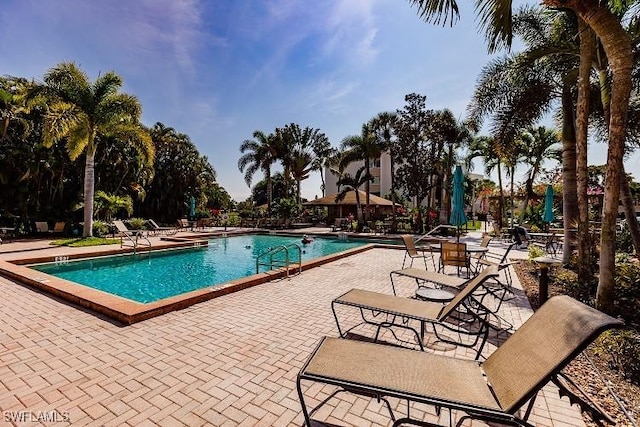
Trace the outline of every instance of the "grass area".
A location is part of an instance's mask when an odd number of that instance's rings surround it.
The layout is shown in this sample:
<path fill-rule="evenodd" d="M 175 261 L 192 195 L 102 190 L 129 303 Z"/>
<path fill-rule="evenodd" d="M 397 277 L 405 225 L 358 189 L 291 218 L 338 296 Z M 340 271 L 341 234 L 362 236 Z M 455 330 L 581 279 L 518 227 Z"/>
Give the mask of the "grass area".
<path fill-rule="evenodd" d="M 88 237 L 86 238 L 80 237 L 78 238 L 64 239 L 56 240 L 50 243 L 53 245 L 59 246 L 78 247 L 84 247 L 104 245 L 108 245 L 112 244 L 119 243 L 119 239 L 108 238 L 98 237 Z"/>

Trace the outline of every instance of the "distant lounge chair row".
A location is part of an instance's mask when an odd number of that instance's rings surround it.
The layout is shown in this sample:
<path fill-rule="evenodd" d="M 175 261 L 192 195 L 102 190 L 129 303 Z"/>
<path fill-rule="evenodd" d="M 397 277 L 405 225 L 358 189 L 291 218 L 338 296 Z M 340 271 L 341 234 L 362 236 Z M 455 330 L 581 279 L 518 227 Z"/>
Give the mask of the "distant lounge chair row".
<path fill-rule="evenodd" d="M 394 273 L 457 289 L 457 295 L 446 305 L 358 289 L 354 289 L 336 298 L 331 304 L 340 338 L 323 337 L 300 371 L 297 380 L 297 388 L 306 426 L 316 425 L 310 417 L 338 393 L 347 392 L 385 402 L 394 426 L 407 425 L 438 425 L 411 417 L 409 401 L 433 406 L 439 415 L 442 408 L 448 409 L 450 424 L 455 414 L 459 426 L 467 419 L 521 426 L 532 426 L 528 419 L 539 391 L 550 381 L 558 387 L 560 396 L 569 396 L 569 401 L 599 420 L 610 419 L 589 398 L 567 388 L 562 369 L 605 330 L 621 326 L 622 322 L 567 296 L 557 296 L 549 300 L 504 342 L 483 362 L 444 356 L 399 346 L 418 343 L 421 350 L 425 324 L 431 324 L 437 340 L 460 345 L 465 344 L 444 337 L 436 331 L 436 327 L 453 332 L 454 336 L 475 331 L 476 339 L 468 347 L 476 347 L 478 360 L 485 342 L 490 311 L 486 311 L 482 301 L 489 293 L 499 299 L 488 282 L 509 265 L 505 257 L 498 260 L 486 260 L 476 277 L 466 281 L 443 279 L 443 274 L 424 271 L 418 275 L 412 266 Z M 302 384 L 307 382 L 329 384 L 338 388 L 310 411 L 306 404 Z M 397 419 L 387 398 L 407 400 L 407 416 Z M 376 332 L 373 339 L 352 333 L 360 325 Z M 382 329 L 391 331 L 394 341 L 382 344 L 379 340 Z M 348 308 L 360 314 L 361 323 L 345 328 L 345 321 L 353 323 L 357 315 L 347 313 Z M 394 330 L 409 331 L 410 341 L 400 341 Z"/>
<path fill-rule="evenodd" d="M 44 221 L 36 221 L 35 224 L 37 233 L 64 233 L 66 224 L 65 222 L 55 222 L 53 229 L 49 229 L 48 222 Z"/>

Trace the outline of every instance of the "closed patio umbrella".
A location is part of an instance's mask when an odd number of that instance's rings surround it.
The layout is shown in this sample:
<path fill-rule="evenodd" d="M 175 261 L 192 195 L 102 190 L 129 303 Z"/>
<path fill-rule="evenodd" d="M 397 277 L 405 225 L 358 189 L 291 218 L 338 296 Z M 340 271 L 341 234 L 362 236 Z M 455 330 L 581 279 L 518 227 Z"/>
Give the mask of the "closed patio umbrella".
<path fill-rule="evenodd" d="M 553 211 L 553 205 L 554 191 L 551 185 L 547 185 L 545 196 L 545 203 L 543 216 L 542 220 L 546 223 L 550 223 L 554 221 L 555 217 Z"/>
<path fill-rule="evenodd" d="M 196 215 L 195 210 L 195 199 L 192 195 L 190 198 L 189 220 L 194 220 Z"/>
<path fill-rule="evenodd" d="M 464 178 L 460 164 L 458 165 L 455 170 L 453 178 L 453 185 L 452 208 L 451 214 L 449 220 L 450 224 L 458 227 L 458 240 L 460 233 L 460 227 L 468 222 L 464 210 Z"/>

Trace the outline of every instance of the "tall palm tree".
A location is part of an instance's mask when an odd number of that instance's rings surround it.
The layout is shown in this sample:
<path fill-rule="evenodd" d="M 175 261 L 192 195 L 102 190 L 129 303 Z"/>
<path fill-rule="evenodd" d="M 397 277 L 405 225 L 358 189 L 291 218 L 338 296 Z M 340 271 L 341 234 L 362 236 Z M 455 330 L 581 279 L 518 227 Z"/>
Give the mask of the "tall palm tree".
<path fill-rule="evenodd" d="M 379 158 L 382 152 L 383 145 L 376 137 L 371 123 L 367 123 L 362 125 L 362 130 L 360 135 L 354 135 L 346 137 L 342 140 L 341 145 L 342 155 L 340 163 L 340 169 L 344 169 L 348 165 L 353 162 L 360 161 L 364 161 L 364 168 L 366 175 L 371 176 L 370 170 L 371 168 L 371 161 Z M 365 220 L 368 220 L 370 199 L 370 184 L 371 180 L 365 180 L 366 205 Z"/>
<path fill-rule="evenodd" d="M 243 154 L 238 161 L 238 167 L 240 171 L 245 173 L 245 181 L 250 188 L 254 174 L 259 170 L 263 171 L 267 187 L 267 204 L 269 209 L 272 201 L 271 168 L 277 157 L 277 148 L 275 142 L 275 138 L 273 134 L 268 135 L 257 129 L 253 134 L 254 140 L 244 140 L 240 147 L 240 152 Z"/>
<path fill-rule="evenodd" d="M 612 12 L 617 8 L 638 4 L 638 0 L 623 2 L 616 0 L 542 0 L 543 5 L 553 8 L 571 10 L 591 28 L 600 40 L 604 51 L 609 61 L 612 80 L 607 161 L 608 172 L 606 176 L 601 238 L 599 286 L 596 297 L 596 303 L 599 309 L 610 312 L 613 308 L 614 291 L 615 241 L 615 223 L 617 217 L 626 132 L 626 123 L 632 85 L 633 55 L 630 37 L 623 27 L 620 18 Z M 510 46 L 512 41 L 511 10 L 512 0 L 476 0 L 476 9 L 480 13 L 479 22 L 485 30 L 490 52 L 503 45 Z M 411 3 L 418 6 L 419 15 L 427 21 L 443 22 L 454 21 L 458 15 L 458 8 L 456 0 L 410 0 Z M 580 96 L 578 102 L 578 109 L 587 109 L 588 97 Z M 578 133 L 579 142 L 585 136 Z"/>
<path fill-rule="evenodd" d="M 549 129 L 543 126 L 531 127 L 522 132 L 519 136 L 519 142 L 518 146 L 523 149 L 523 161 L 530 166 L 526 173 L 527 178 L 525 184 L 526 194 L 524 210 L 525 211 L 529 200 L 536 197 L 533 187 L 535 181 L 541 171 L 543 161 L 550 158 L 558 158 L 558 144 L 559 142 L 557 134 L 553 129 Z"/>
<path fill-rule="evenodd" d="M 370 121 L 374 133 L 379 143 L 384 150 L 388 151 L 390 158 L 390 178 L 391 200 L 393 204 L 392 215 L 393 227 L 395 227 L 397 221 L 395 203 L 396 205 L 395 174 L 395 157 L 394 142 L 392 139 L 397 116 L 395 112 L 381 112 Z"/>
<path fill-rule="evenodd" d="M 563 165 L 563 216 L 565 228 L 565 242 L 572 242 L 564 246 L 563 259 L 568 264 L 574 246 L 575 238 L 570 231 L 578 220 L 578 198 L 575 117 L 574 99 L 573 95 L 578 75 L 578 62 L 576 58 L 579 48 L 575 41 L 578 32 L 577 23 L 573 15 L 565 13 L 543 13 L 539 8 L 522 8 L 514 18 L 514 29 L 524 42 L 526 49 L 512 56 L 495 59 L 482 70 L 473 98 L 468 109 L 470 122 L 478 128 L 484 116 L 491 115 L 495 128 L 503 127 L 514 121 L 520 129 L 531 126 L 544 115 L 557 98 L 561 99 L 558 115 L 562 117 Z M 579 264 L 589 264 L 587 253 L 579 249 Z M 584 210 L 588 210 L 585 187 Z M 586 178 L 586 156 L 584 174 Z"/>
<path fill-rule="evenodd" d="M 373 178 L 371 174 L 367 172 L 365 166 L 359 168 L 353 176 L 347 173 L 341 173 L 340 177 L 337 182 L 338 189 L 338 193 L 336 196 L 336 203 L 344 199 L 350 190 L 355 192 L 358 229 L 359 232 L 364 224 L 363 219 L 362 207 L 359 193 L 361 185 L 368 184 Z"/>
<path fill-rule="evenodd" d="M 62 138 L 67 138 L 66 145 L 70 159 L 75 161 L 80 155 L 85 154 L 84 189 L 84 237 L 92 236 L 95 177 L 94 171 L 96 150 L 104 135 L 112 136 L 122 140 L 127 140 L 150 162 L 153 158 L 153 146 L 150 136 L 140 124 L 141 107 L 137 97 L 118 92 L 123 83 L 121 78 L 112 71 L 98 77 L 92 84 L 87 75 L 72 63 L 62 63 L 51 69 L 44 75 L 44 85 L 37 88 L 32 95 L 36 96 L 42 93 L 49 101 L 49 108 L 45 116 L 43 134 L 43 142 L 45 146 L 50 146 Z"/>
<path fill-rule="evenodd" d="M 301 182 L 309 177 L 310 173 L 315 169 L 314 163 L 316 158 L 311 149 L 304 149 L 298 148 L 293 150 L 291 157 L 291 167 L 290 172 L 292 177 L 296 183 L 296 200 L 299 205 L 301 202 Z"/>

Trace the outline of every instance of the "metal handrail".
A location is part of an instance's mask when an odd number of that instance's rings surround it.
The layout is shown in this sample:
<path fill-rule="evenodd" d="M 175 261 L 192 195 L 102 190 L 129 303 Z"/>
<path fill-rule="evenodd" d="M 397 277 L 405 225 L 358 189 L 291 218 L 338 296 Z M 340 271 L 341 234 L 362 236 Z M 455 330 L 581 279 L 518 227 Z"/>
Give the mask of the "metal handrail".
<path fill-rule="evenodd" d="M 295 243 L 292 243 L 287 245 L 282 245 L 274 247 L 260 254 L 256 259 L 256 274 L 259 273 L 260 266 L 269 267 L 269 270 L 273 270 L 274 266 L 278 268 L 286 268 L 286 276 L 289 277 L 291 264 L 297 264 L 298 273 L 302 272 L 301 261 L 301 255 L 302 251 L 299 245 Z M 289 254 L 289 248 L 295 248 L 298 253 L 298 262 L 296 263 L 291 261 Z M 285 255 L 284 265 L 280 260 L 274 259 L 275 255 L 284 251 Z M 261 258 L 265 257 L 269 256 L 268 262 L 260 262 Z"/>
<path fill-rule="evenodd" d="M 440 224 L 425 234 L 417 238 L 414 242 L 418 242 L 423 239 L 434 234 L 437 231 L 441 229 L 453 229 L 457 230 L 459 228 L 457 227 L 452 225 L 444 224 Z"/>

